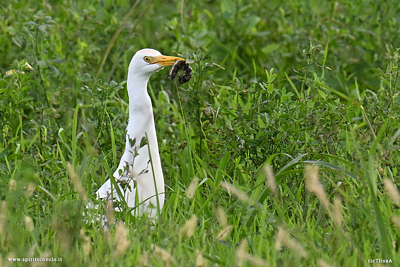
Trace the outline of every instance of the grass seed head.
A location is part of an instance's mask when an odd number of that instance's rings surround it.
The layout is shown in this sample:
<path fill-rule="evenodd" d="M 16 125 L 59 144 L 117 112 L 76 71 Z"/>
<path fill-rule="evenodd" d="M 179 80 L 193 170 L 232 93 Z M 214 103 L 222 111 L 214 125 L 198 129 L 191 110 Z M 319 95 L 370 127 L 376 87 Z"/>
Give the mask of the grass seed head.
<path fill-rule="evenodd" d="M 111 200 L 107 200 L 106 209 L 106 214 L 107 224 L 110 228 L 113 223 L 114 221 L 114 213 L 113 202 Z"/>
<path fill-rule="evenodd" d="M 122 221 L 119 221 L 117 225 L 116 230 L 114 242 L 115 248 L 115 252 L 114 256 L 117 257 L 119 256 L 129 247 L 130 243 L 130 242 L 128 238 L 129 230 L 127 229 Z"/>
<path fill-rule="evenodd" d="M 142 267 L 143 266 L 148 266 L 149 264 L 149 259 L 148 252 L 146 251 L 144 251 L 141 255 L 138 262 L 138 266 Z"/>
<path fill-rule="evenodd" d="M 26 191 L 28 198 L 30 195 L 31 197 L 33 193 L 36 187 L 37 186 L 33 183 L 31 182 L 27 185 Z"/>
<path fill-rule="evenodd" d="M 53 217 L 52 227 L 55 231 L 59 239 L 61 245 L 64 250 L 68 250 L 70 246 L 70 238 L 67 230 L 65 226 L 64 222 L 63 222 L 55 217 Z"/>
<path fill-rule="evenodd" d="M 400 229 L 400 217 L 396 216 L 392 216 L 391 218 L 391 222 L 399 229 Z"/>
<path fill-rule="evenodd" d="M 28 231 L 31 232 L 33 231 L 34 227 L 33 221 L 31 217 L 27 216 L 25 216 L 24 219 L 25 226 Z"/>
<path fill-rule="evenodd" d="M 338 227 L 341 227 L 343 222 L 343 221 L 342 202 L 339 196 L 335 196 L 334 201 L 333 213 L 333 217 L 334 221 Z"/>
<path fill-rule="evenodd" d="M 272 166 L 268 164 L 266 164 L 263 169 L 265 175 L 267 180 L 268 185 L 272 193 L 276 194 L 277 192 L 277 186 L 273 171 Z"/>
<path fill-rule="evenodd" d="M 278 231 L 275 244 L 275 249 L 279 251 L 282 247 L 282 245 L 283 245 L 289 248 L 294 252 L 301 256 L 301 257 L 305 258 L 309 257 L 307 252 L 298 242 L 293 239 L 290 238 L 289 233 L 282 227 L 278 227 Z"/>
<path fill-rule="evenodd" d="M 37 246 L 36 244 L 33 244 L 30 248 L 27 253 L 27 257 L 33 257 L 35 255 L 35 251 Z"/>
<path fill-rule="evenodd" d="M 245 253 L 244 256 L 244 260 L 245 260 L 251 263 L 252 266 L 268 266 L 267 262 L 261 258 L 255 256 L 250 254 Z"/>
<path fill-rule="evenodd" d="M 16 189 L 17 183 L 14 179 L 13 179 L 9 181 L 9 186 L 8 184 L 9 190 L 10 191 L 12 191 Z"/>
<path fill-rule="evenodd" d="M 255 256 L 247 253 L 246 251 L 247 249 L 247 240 L 243 239 L 236 252 L 236 260 L 237 266 L 241 267 L 243 266 L 245 261 L 250 262 L 251 264 L 251 266 L 268 266 L 266 261 L 261 258 Z"/>
<path fill-rule="evenodd" d="M 68 162 L 67 165 L 67 169 L 70 177 L 79 195 L 83 202 L 87 202 L 87 196 L 85 191 L 78 176 L 74 170 L 72 165 Z"/>
<path fill-rule="evenodd" d="M 239 199 L 244 202 L 249 202 L 249 197 L 242 191 L 233 185 L 230 184 L 224 181 L 223 183 L 222 181 L 221 187 L 225 189 L 228 193 L 233 195 Z"/>
<path fill-rule="evenodd" d="M 317 262 L 317 264 L 321 267 L 332 267 L 332 265 L 331 265 L 325 261 L 321 259 L 320 258 Z"/>
<path fill-rule="evenodd" d="M 236 252 L 236 263 L 238 267 L 242 267 L 244 263 L 245 257 L 247 253 L 246 254 L 247 245 L 247 241 L 246 239 L 242 239 L 238 248 Z"/>
<path fill-rule="evenodd" d="M 7 262 L 3 265 L 0 265 L 6 267 L 12 266 L 13 262 L 11 261 L 4 260 Z M 7 257 L 8 258 L 15 258 L 16 256 L 14 252 L 10 252 Z"/>
<path fill-rule="evenodd" d="M 7 216 L 7 203 L 6 201 L 2 201 L 0 207 L 0 235 L 4 235 L 5 231 L 5 228 Z"/>
<path fill-rule="evenodd" d="M 151 247 L 155 254 L 157 254 L 160 258 L 165 264 L 167 267 L 171 265 L 175 261 L 173 257 L 172 257 L 170 253 L 169 253 L 165 250 L 153 244 L 152 245 Z"/>
<path fill-rule="evenodd" d="M 278 227 L 278 231 L 276 235 L 275 245 L 275 249 L 278 251 L 281 250 L 281 249 L 283 245 L 283 239 L 286 238 L 287 233 L 286 232 L 282 227 Z"/>
<path fill-rule="evenodd" d="M 230 234 L 233 229 L 233 226 L 231 225 L 229 225 L 227 226 L 219 232 L 216 238 L 216 240 L 225 240 L 228 235 Z"/>
<path fill-rule="evenodd" d="M 203 257 L 202 253 L 198 250 L 196 250 L 196 265 L 194 266 L 199 267 L 207 267 L 208 265 L 208 261 Z"/>
<path fill-rule="evenodd" d="M 305 178 L 306 186 L 306 187 L 308 191 L 313 193 L 317 196 L 324 206 L 326 210 L 329 210 L 329 202 L 324 190 L 318 178 L 318 171 L 319 167 L 315 166 L 306 165 L 305 169 L 305 173 L 306 179 Z"/>
<path fill-rule="evenodd" d="M 218 218 L 219 223 L 222 227 L 226 227 L 227 225 L 227 220 L 228 222 L 226 214 L 223 209 L 222 207 L 217 207 L 216 210 L 217 220 Z"/>
<path fill-rule="evenodd" d="M 293 239 L 288 239 L 286 245 L 286 246 L 290 248 L 299 255 L 304 258 L 306 258 L 308 257 L 308 253 L 306 251 L 298 242 Z"/>
<path fill-rule="evenodd" d="M 199 180 L 196 176 L 195 178 L 193 178 L 187 190 L 186 189 L 186 194 L 187 198 L 192 199 L 193 199 L 193 198 L 195 194 L 196 189 L 199 182 Z"/>
<path fill-rule="evenodd" d="M 384 179 L 384 185 L 393 203 L 399 207 L 400 207 L 400 198 L 399 193 L 397 189 L 395 184 L 391 181 L 388 179 Z"/>
<path fill-rule="evenodd" d="M 47 263 L 48 262 L 43 261 L 45 262 L 38 261 L 36 262 L 32 262 L 32 265 L 30 266 L 35 267 L 44 266 L 48 266 Z M 52 256 L 50 252 L 49 251 L 45 251 L 40 254 L 40 258 L 51 258 Z"/>
<path fill-rule="evenodd" d="M 198 219 L 196 215 L 192 215 L 190 219 L 185 222 L 185 223 L 180 230 L 180 234 L 181 238 L 185 236 L 189 237 L 190 238 L 194 233 L 197 225 Z"/>
<path fill-rule="evenodd" d="M 107 239 L 107 242 L 110 242 L 111 241 L 111 237 L 109 228 L 106 226 L 103 227 L 104 237 L 106 241 Z"/>
<path fill-rule="evenodd" d="M 83 240 L 83 253 L 85 256 L 89 255 L 89 254 L 91 250 L 91 242 L 92 244 L 90 237 L 86 236 L 83 229 L 80 230 L 80 235 Z"/>

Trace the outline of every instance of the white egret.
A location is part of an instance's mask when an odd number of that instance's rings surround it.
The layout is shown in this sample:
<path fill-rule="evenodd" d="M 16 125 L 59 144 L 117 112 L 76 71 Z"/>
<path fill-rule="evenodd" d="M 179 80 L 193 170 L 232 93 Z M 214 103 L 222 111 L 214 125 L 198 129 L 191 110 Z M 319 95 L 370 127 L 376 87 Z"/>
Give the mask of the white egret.
<path fill-rule="evenodd" d="M 151 75 L 167 66 L 171 66 L 178 60 L 183 60 L 182 58 L 162 55 L 159 51 L 152 49 L 141 49 L 133 57 L 129 65 L 127 83 L 127 87 L 129 98 L 129 119 L 127 129 L 125 151 L 116 170 L 113 175 L 118 186 L 129 208 L 136 207 L 132 211 L 133 215 L 141 216 L 144 213 L 148 213 L 150 218 L 154 218 L 157 213 L 157 208 L 162 209 L 165 197 L 164 181 L 157 140 L 151 99 L 147 91 L 147 84 Z M 109 178 L 100 188 L 96 194 L 99 199 L 111 199 L 116 202 L 121 200 L 114 185 Z"/>

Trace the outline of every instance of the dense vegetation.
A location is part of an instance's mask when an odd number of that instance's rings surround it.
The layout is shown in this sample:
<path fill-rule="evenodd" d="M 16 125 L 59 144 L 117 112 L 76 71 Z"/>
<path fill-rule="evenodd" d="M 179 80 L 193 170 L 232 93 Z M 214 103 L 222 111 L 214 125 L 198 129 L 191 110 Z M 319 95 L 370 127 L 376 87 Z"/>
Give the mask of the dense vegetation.
<path fill-rule="evenodd" d="M 398 266 L 400 234 L 400 198 L 397 189 L 399 173 L 400 97 L 399 91 L 400 5 L 398 1 L 357 0 L 353 1 L 229 1 L 139 1 L 106 0 L 68 1 L 5 0 L 0 5 L 0 266 L 37 266 L 41 262 L 23 263 L 9 262 L 10 258 L 52 257 L 63 261 L 46 263 L 51 266 L 287 266 L 361 266 L 390 261 L 389 266 Z M 94 192 L 115 170 L 124 148 L 128 98 L 125 85 L 128 65 L 134 53 L 144 47 L 151 47 L 167 55 L 181 55 L 192 62 L 193 78 L 188 84 L 180 84 L 167 78 L 167 69 L 151 76 L 149 92 L 152 97 L 161 157 L 167 186 L 167 198 L 163 211 L 153 227 L 147 218 L 133 218 L 129 212 L 111 214 L 104 204 L 98 212 L 116 220 L 104 230 L 97 221 L 89 222 L 96 212 L 85 210 L 87 198 L 94 202 Z"/>

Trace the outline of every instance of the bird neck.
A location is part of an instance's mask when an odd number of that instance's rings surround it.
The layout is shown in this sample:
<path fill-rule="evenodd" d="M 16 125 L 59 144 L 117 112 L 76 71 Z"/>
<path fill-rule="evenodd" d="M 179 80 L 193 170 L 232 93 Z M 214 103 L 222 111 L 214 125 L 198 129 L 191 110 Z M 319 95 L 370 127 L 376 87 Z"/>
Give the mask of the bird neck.
<path fill-rule="evenodd" d="M 152 157 L 158 155 L 158 148 L 156 135 L 154 123 L 153 111 L 152 106 L 151 99 L 147 91 L 147 86 L 149 78 L 142 75 L 136 75 L 130 72 L 128 76 L 127 85 L 128 92 L 129 98 L 129 118 L 127 130 L 127 134 L 131 140 L 135 138 L 140 141 L 144 136 L 148 135 L 148 141 L 150 145 L 150 149 L 156 152 L 152 153 Z M 129 145 L 129 141 L 127 141 L 127 145 Z"/>
<path fill-rule="evenodd" d="M 129 104 L 131 105 L 139 102 L 140 103 L 147 96 L 148 96 L 147 90 L 147 86 L 148 82 L 150 76 L 137 75 L 134 71 L 128 73 L 127 86 L 128 93 L 129 99 Z"/>

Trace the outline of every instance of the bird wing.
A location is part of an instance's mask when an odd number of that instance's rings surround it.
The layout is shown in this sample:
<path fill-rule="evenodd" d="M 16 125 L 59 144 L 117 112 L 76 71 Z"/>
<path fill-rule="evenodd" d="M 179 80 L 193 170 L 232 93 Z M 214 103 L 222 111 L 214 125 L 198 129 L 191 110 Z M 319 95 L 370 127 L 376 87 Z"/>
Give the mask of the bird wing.
<path fill-rule="evenodd" d="M 153 170 L 150 160 L 148 145 L 144 145 L 138 149 L 135 147 L 128 148 L 124 153 L 121 159 L 120 165 L 113 176 L 126 202 L 128 207 L 132 208 L 140 205 L 139 213 L 148 212 L 150 211 L 150 216 L 153 212 L 151 208 L 156 208 L 157 203 L 156 194 L 158 193 L 159 197 L 159 203 L 163 203 L 164 199 L 164 191 L 160 192 L 157 192 L 156 187 L 160 187 L 163 188 L 164 184 L 156 186 L 154 183 Z M 113 182 L 113 185 L 111 179 L 108 179 L 99 189 L 96 194 L 100 199 L 111 200 L 114 202 L 122 201 Z"/>

